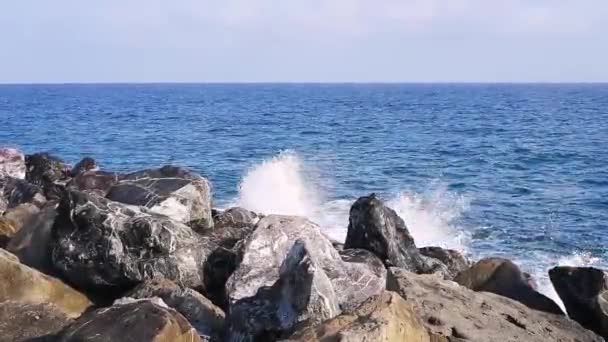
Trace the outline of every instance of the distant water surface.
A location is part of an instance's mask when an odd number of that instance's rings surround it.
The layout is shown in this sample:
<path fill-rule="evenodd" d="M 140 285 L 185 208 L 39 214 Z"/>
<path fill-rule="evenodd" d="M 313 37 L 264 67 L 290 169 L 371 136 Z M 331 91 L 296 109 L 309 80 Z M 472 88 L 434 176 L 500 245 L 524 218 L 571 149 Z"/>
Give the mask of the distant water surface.
<path fill-rule="evenodd" d="M 19 146 L 27 152 L 50 151 L 74 163 L 85 154 L 95 157 L 105 169 L 130 170 L 169 163 L 189 166 L 212 179 L 216 206 L 243 205 L 258 211 L 306 215 L 317 221 L 332 238 L 344 239 L 350 205 L 357 196 L 376 192 L 402 215 L 419 245 L 439 245 L 456 248 L 476 257 L 494 255 L 510 257 L 536 276 L 542 290 L 554 298 L 545 270 L 556 264 L 605 266 L 608 259 L 608 85 L 516 85 L 436 84 L 370 85 L 299 84 L 197 85 L 151 84 L 141 85 L 0 85 L 0 145 Z"/>

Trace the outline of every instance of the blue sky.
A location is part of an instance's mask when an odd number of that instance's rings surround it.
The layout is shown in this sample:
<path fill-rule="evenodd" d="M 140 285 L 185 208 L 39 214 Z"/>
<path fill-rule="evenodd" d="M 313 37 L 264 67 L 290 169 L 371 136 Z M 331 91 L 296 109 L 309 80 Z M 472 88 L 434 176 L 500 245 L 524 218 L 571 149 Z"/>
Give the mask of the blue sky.
<path fill-rule="evenodd" d="M 522 82 L 587 82 L 608 81 L 608 0 L 216 0 L 51 0 L 0 0 L 0 82 L 218 82 L 298 82 L 401 82 Z"/>

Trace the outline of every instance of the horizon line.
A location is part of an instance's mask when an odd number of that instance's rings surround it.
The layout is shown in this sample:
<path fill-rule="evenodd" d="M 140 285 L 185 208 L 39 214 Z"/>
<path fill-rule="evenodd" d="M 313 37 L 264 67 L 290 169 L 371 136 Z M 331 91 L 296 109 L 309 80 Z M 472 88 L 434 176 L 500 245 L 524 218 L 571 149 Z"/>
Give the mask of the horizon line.
<path fill-rule="evenodd" d="M 4 82 L 0 81 L 0 86 L 55 85 L 603 85 L 608 84 L 608 81 L 96 81 L 74 82 Z"/>

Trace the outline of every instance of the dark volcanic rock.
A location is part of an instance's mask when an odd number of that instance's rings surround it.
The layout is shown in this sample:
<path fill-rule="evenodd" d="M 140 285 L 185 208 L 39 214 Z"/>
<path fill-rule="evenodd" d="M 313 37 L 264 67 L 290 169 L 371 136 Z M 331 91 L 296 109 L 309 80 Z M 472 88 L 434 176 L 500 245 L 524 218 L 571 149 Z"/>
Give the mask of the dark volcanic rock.
<path fill-rule="evenodd" d="M 77 174 L 67 185 L 70 188 L 82 191 L 94 193 L 105 197 L 110 189 L 120 181 L 123 176 L 115 172 L 97 171 L 88 171 Z"/>
<path fill-rule="evenodd" d="M 37 153 L 25 156 L 27 170 L 26 171 L 26 180 L 33 184 L 45 187 L 49 184 L 68 179 L 70 168 L 60 159 L 47 153 Z"/>
<path fill-rule="evenodd" d="M 183 288 L 168 280 L 160 278 L 147 281 L 139 285 L 125 296 L 138 299 L 158 297 L 162 299 L 168 306 L 177 311 L 184 316 L 197 331 L 199 335 L 205 341 L 209 340 L 218 341 L 223 330 L 225 316 L 224 312 L 201 294 L 189 288 Z"/>
<path fill-rule="evenodd" d="M 208 181 L 204 178 L 188 171 L 177 167 L 166 166 L 160 169 L 152 170 L 146 170 L 126 175 L 124 179 L 110 189 L 107 195 L 107 199 L 127 204 L 146 207 L 152 212 L 168 216 L 177 221 L 185 223 L 196 220 L 200 226 L 208 229 L 214 226 L 211 214 L 211 189 Z"/>
<path fill-rule="evenodd" d="M 424 247 L 418 249 L 423 256 L 432 258 L 438 260 L 445 265 L 446 265 L 447 269 L 446 279 L 452 279 L 461 272 L 467 269 L 471 266 L 471 262 L 464 256 L 459 252 L 454 250 L 441 248 L 442 247 Z"/>
<path fill-rule="evenodd" d="M 71 322 L 71 319 L 66 315 L 55 305 L 48 303 L 35 304 L 16 301 L 5 301 L 0 304 L 0 341 L 13 342 L 53 341 L 52 336 L 60 331 Z"/>
<path fill-rule="evenodd" d="M 214 211 L 213 219 L 214 221 L 214 229 L 229 227 L 234 228 L 252 228 L 260 220 L 257 214 L 253 212 L 243 208 L 238 207 L 234 207 L 221 211 Z"/>
<path fill-rule="evenodd" d="M 25 178 L 26 171 L 25 158 L 24 154 L 18 150 L 13 148 L 0 148 L 0 178 L 9 177 L 21 179 Z"/>
<path fill-rule="evenodd" d="M 374 259 L 361 257 L 354 262 L 344 262 L 338 252 L 321 232 L 318 226 L 304 218 L 289 216 L 270 215 L 260 219 L 253 232 L 244 242 L 241 262 L 226 284 L 226 290 L 229 300 L 229 306 L 232 335 L 235 339 L 254 340 L 268 333 L 273 336 L 284 332 L 303 320 L 317 320 L 330 318 L 338 314 L 342 309 L 356 306 L 369 297 L 382 291 L 385 281 L 378 274 Z M 296 284 L 289 283 L 288 279 L 301 279 L 301 289 L 292 290 Z M 244 317 L 250 317 L 248 321 L 241 324 L 234 324 Z M 317 295 L 325 298 L 324 303 L 316 302 Z M 312 310 L 309 305 L 325 305 Z M 310 292 L 305 284 L 312 283 Z M 283 320 L 276 322 L 281 316 Z M 300 300 L 309 304 L 304 305 Z"/>
<path fill-rule="evenodd" d="M 490 292 L 516 300 L 536 310 L 557 314 L 564 314 L 557 304 L 547 297 L 537 292 L 530 286 L 529 281 L 517 265 L 507 259 L 499 258 L 487 258 L 481 260 L 468 269 L 460 273 L 454 280 L 459 284 L 475 291 L 481 291 Z"/>
<path fill-rule="evenodd" d="M 10 177 L 0 177 L 0 214 L 8 209 L 13 208 L 21 204 L 30 203 L 39 206 L 43 205 L 46 201 L 42 188 L 38 186 L 31 184 L 24 180 Z"/>
<path fill-rule="evenodd" d="M 54 274 L 54 271 L 51 260 L 51 230 L 57 215 L 57 203 L 52 201 L 45 204 L 38 213 L 31 215 L 23 224 L 22 228 L 17 231 L 11 238 L 6 249 L 17 256 L 22 263 L 48 274 Z"/>
<path fill-rule="evenodd" d="M 492 342 L 502 341 L 517 342 L 544 342 L 549 341 L 572 342 L 600 342 L 604 340 L 565 316 L 534 310 L 514 300 L 487 292 L 475 292 L 451 281 L 441 279 L 438 275 L 419 275 L 397 268 L 390 268 L 387 277 L 387 289 L 398 293 L 414 308 L 414 312 L 421 318 L 430 333 L 439 336 L 447 337 L 449 341 Z"/>
<path fill-rule="evenodd" d="M 72 168 L 70 172 L 70 176 L 75 177 L 80 174 L 89 171 L 96 171 L 98 168 L 96 162 L 93 158 L 89 157 L 85 157 L 75 165 Z"/>
<path fill-rule="evenodd" d="M 387 207 L 373 195 L 359 198 L 351 207 L 347 237 L 343 249 L 358 248 L 365 249 L 374 253 L 388 265 L 400 267 L 419 273 L 429 273 L 433 270 L 421 256 L 403 220 L 392 209 Z"/>
<path fill-rule="evenodd" d="M 57 342 L 111 342 L 122 341 L 153 342 L 200 342 L 201 340 L 195 330 L 182 315 L 171 309 L 156 304 L 151 301 L 146 300 L 122 304 L 116 304 L 108 308 L 99 309 L 87 313 L 71 324 L 60 333 Z"/>
<path fill-rule="evenodd" d="M 563 302 L 570 317 L 585 327 L 601 335 L 605 338 L 608 338 L 608 282 L 606 274 L 603 270 L 589 267 L 555 267 L 549 271 L 550 278 L 552 283 Z"/>
<path fill-rule="evenodd" d="M 90 194 L 74 191 L 65 191 L 58 208 L 58 215 L 53 226 L 52 253 L 52 260 L 55 267 L 74 284 L 87 289 L 100 289 L 123 291 L 147 279 L 163 277 L 188 287 L 199 288 L 203 286 L 203 265 L 208 255 L 215 249 L 215 245 L 206 238 L 199 236 L 188 227 L 165 216 L 151 213 L 143 208 L 129 206 Z"/>

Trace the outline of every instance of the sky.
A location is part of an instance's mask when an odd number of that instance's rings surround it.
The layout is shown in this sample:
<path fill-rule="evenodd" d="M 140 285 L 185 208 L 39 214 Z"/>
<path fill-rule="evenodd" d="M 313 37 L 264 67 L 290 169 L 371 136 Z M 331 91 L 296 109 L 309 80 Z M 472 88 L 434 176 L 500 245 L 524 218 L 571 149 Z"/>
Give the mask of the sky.
<path fill-rule="evenodd" d="M 608 0 L 89 0 L 0 0 L 0 83 L 141 82 L 608 82 Z"/>

